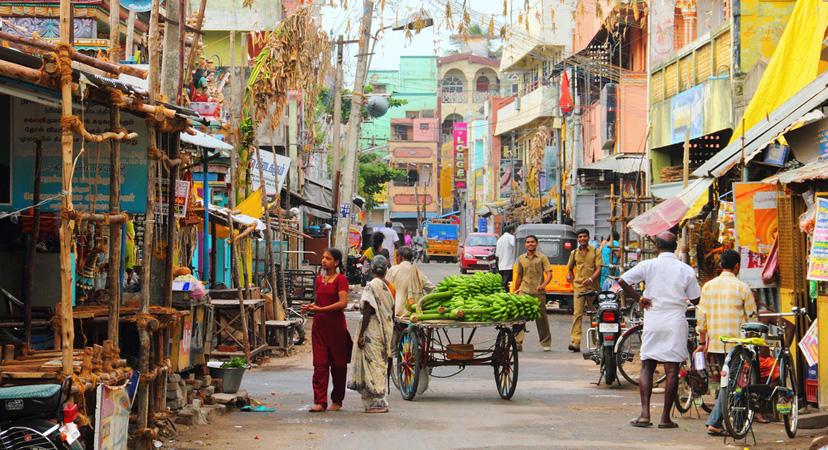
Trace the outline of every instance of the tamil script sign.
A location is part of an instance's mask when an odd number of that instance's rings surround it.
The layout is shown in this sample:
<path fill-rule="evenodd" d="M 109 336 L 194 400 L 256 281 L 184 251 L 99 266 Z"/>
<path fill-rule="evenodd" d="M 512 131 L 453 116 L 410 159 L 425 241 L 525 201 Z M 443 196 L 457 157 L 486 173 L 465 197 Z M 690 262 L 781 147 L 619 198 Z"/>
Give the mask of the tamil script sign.
<path fill-rule="evenodd" d="M 281 190 L 290 168 L 291 162 L 290 158 L 264 150 L 258 152 L 254 152 L 252 159 L 253 164 L 250 175 L 253 188 L 258 189 L 261 184 L 259 176 L 259 165 L 261 164 L 264 175 L 267 195 L 277 195 Z M 261 163 L 260 163 L 256 153 L 261 154 Z"/>
<path fill-rule="evenodd" d="M 468 131 L 466 122 L 455 122 L 453 130 L 454 151 L 455 159 L 454 185 L 456 189 L 466 189 L 467 185 L 468 156 Z"/>
<path fill-rule="evenodd" d="M 817 204 L 816 217 L 808 268 L 807 279 L 817 281 L 828 281 L 828 199 L 822 198 L 817 198 Z"/>

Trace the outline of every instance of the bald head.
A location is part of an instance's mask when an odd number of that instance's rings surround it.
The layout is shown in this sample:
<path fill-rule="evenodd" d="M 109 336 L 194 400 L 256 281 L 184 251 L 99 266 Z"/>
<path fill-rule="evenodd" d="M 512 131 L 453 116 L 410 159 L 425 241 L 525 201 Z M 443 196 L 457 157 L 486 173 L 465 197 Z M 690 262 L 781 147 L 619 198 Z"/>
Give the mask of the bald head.
<path fill-rule="evenodd" d="M 655 245 L 659 252 L 675 252 L 677 248 L 677 240 L 675 235 L 671 232 L 665 231 L 657 235 L 655 241 Z"/>

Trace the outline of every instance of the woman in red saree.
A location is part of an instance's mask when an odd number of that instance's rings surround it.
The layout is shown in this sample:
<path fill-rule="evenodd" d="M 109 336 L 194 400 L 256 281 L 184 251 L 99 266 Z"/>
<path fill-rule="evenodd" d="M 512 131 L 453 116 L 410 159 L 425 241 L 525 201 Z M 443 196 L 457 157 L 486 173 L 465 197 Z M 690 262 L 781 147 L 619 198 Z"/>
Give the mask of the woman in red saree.
<path fill-rule="evenodd" d="M 316 279 L 316 299 L 314 303 L 303 306 L 302 310 L 314 313 L 312 329 L 312 343 L 314 371 L 312 381 L 314 396 L 314 406 L 309 410 L 313 412 L 334 411 L 341 409 L 346 389 L 347 366 L 351 359 L 352 340 L 347 328 L 344 311 L 347 305 L 349 284 L 345 276 L 342 261 L 342 254 L 338 249 L 330 248 L 323 253 L 321 264 L 323 271 Z M 333 389 L 331 393 L 331 405 L 328 405 L 328 392 L 329 378 L 332 379 Z"/>

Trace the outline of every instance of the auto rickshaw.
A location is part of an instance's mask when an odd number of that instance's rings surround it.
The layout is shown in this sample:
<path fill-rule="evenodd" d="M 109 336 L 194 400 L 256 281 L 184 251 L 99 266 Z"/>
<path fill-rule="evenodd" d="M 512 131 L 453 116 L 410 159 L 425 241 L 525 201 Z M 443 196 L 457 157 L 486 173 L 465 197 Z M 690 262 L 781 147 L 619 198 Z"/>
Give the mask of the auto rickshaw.
<path fill-rule="evenodd" d="M 558 301 L 559 308 L 571 311 L 573 307 L 573 285 L 567 279 L 567 265 L 571 251 L 577 247 L 577 236 L 573 226 L 560 224 L 525 224 L 517 227 L 515 234 L 515 262 L 521 254 L 525 253 L 525 241 L 528 235 L 535 235 L 538 240 L 538 251 L 547 257 L 552 267 L 553 275 L 552 279 L 546 287 L 546 301 Z M 517 273 L 516 266 L 513 271 L 512 290 L 516 289 L 514 283 Z"/>

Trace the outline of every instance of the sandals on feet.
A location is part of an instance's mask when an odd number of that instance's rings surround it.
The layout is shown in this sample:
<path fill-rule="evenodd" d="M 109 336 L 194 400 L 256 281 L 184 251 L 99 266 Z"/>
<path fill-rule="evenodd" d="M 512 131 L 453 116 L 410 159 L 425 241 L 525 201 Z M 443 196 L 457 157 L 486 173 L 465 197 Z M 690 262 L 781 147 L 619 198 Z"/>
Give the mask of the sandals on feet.
<path fill-rule="evenodd" d="M 658 428 L 661 429 L 675 429 L 679 427 L 678 423 L 673 422 L 669 422 L 667 423 L 662 423 L 658 424 Z"/>
<path fill-rule="evenodd" d="M 644 421 L 643 422 L 641 418 L 636 418 L 632 420 L 631 419 L 630 423 L 633 427 L 646 428 L 651 427 L 653 423 L 649 420 Z"/>

